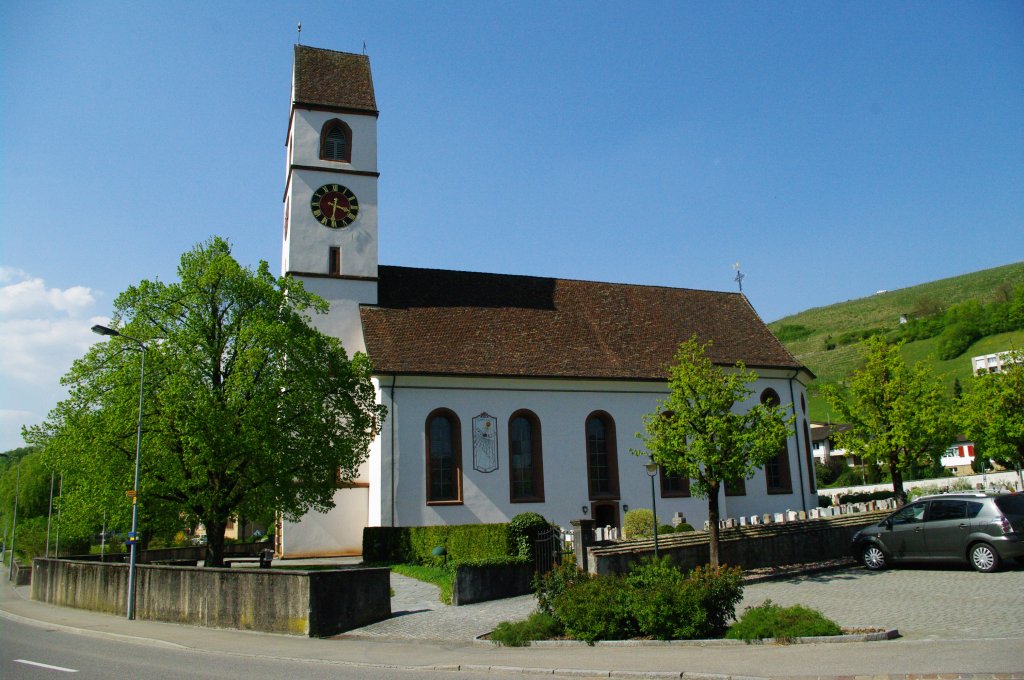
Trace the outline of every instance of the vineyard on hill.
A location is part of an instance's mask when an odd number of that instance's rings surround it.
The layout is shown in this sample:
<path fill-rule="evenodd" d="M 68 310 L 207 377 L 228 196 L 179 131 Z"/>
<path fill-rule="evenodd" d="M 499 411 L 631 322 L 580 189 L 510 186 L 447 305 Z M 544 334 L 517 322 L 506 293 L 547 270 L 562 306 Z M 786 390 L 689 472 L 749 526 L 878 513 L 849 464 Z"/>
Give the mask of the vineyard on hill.
<path fill-rule="evenodd" d="M 861 356 L 859 342 L 870 335 L 881 334 L 889 341 L 904 341 L 903 353 L 908 362 L 925 361 L 952 391 L 957 380 L 962 383 L 971 377 L 971 357 L 1016 348 L 1024 348 L 1024 262 L 1012 264 L 809 310 L 774 321 L 768 325 L 785 346 L 817 376 L 809 391 L 811 418 L 827 421 L 833 416 L 819 394 L 821 385 L 842 381 L 858 367 Z"/>

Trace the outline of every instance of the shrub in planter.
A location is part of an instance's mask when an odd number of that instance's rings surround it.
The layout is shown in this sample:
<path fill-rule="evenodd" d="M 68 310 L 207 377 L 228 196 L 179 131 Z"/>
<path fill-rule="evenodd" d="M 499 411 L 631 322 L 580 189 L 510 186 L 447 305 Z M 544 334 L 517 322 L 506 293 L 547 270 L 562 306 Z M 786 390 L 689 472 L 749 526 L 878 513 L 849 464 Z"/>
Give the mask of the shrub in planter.
<path fill-rule="evenodd" d="M 576 582 L 552 601 L 554 617 L 570 637 L 591 643 L 597 640 L 614 639 L 628 639 L 636 634 L 636 624 L 630 610 L 631 599 L 628 590 L 622 587 L 621 579 L 615 576 L 598 575 Z"/>
<path fill-rule="evenodd" d="M 556 598 L 577 583 L 591 578 L 589 574 L 579 569 L 573 560 L 564 560 L 545 575 L 534 575 L 533 588 L 538 600 L 538 606 L 539 610 L 550 615 L 554 615 L 553 604 Z"/>
<path fill-rule="evenodd" d="M 706 566 L 696 568 L 687 576 L 687 582 L 698 589 L 702 596 L 702 604 L 708 615 L 707 622 L 708 629 L 701 636 L 717 636 L 724 633 L 730 620 L 735 619 L 735 608 L 743 598 L 742 573 L 739 567 L 722 566 L 717 568 Z"/>
<path fill-rule="evenodd" d="M 842 634 L 841 628 L 818 611 L 798 605 L 783 608 L 767 600 L 760 606 L 747 609 L 738 622 L 729 629 L 726 635 L 728 639 L 756 640 L 772 638 L 786 640 L 802 637 L 829 636 Z"/>
<path fill-rule="evenodd" d="M 537 640 L 550 639 L 561 635 L 563 629 L 551 615 L 540 611 L 534 611 L 526 620 L 499 623 L 491 634 L 490 638 L 495 644 L 507 646 L 528 646 L 530 641 Z"/>
<path fill-rule="evenodd" d="M 742 598 L 742 587 L 739 568 L 698 568 L 686 575 L 667 558 L 646 560 L 638 563 L 624 579 L 629 598 L 629 609 L 636 622 L 636 627 L 641 635 L 661 639 L 692 639 L 718 636 L 724 631 L 726 622 L 734 618 L 735 607 Z"/>

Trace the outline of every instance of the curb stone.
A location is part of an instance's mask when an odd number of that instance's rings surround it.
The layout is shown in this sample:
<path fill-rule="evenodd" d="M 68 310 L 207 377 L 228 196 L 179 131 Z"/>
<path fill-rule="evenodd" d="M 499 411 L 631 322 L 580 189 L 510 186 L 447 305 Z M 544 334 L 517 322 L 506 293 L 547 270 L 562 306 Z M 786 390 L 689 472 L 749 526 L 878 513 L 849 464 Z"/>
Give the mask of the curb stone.
<path fill-rule="evenodd" d="M 715 639 L 697 640 L 608 640 L 589 643 L 578 640 L 533 640 L 527 646 L 541 648 L 574 647 L 661 647 L 665 646 L 678 647 L 694 646 L 698 647 L 758 645 L 775 645 L 868 642 L 891 640 L 900 637 L 898 629 L 887 629 L 878 632 L 794 638 L 769 638 L 748 641 L 744 640 Z M 490 635 L 489 631 L 474 638 L 473 644 L 502 646 L 485 637 Z M 702 677 L 723 679 L 728 678 L 739 680 L 739 676 L 715 675 L 707 675 Z"/>

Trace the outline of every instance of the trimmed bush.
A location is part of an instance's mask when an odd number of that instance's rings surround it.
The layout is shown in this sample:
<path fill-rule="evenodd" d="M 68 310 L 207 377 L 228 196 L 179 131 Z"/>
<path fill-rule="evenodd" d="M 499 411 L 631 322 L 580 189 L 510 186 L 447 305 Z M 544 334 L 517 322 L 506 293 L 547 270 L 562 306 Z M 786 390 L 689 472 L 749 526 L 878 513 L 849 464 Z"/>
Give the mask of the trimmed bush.
<path fill-rule="evenodd" d="M 682 522 L 674 527 L 674 531 L 677 533 L 691 532 L 695 531 L 694 527 L 688 523 Z"/>
<path fill-rule="evenodd" d="M 625 540 L 631 540 L 645 538 L 651 538 L 653 535 L 654 516 L 651 510 L 644 508 L 635 508 L 626 512 L 623 520 L 622 535 Z"/>
<path fill-rule="evenodd" d="M 514 516 L 508 523 L 508 543 L 507 550 L 509 555 L 517 555 L 524 558 L 532 558 L 532 546 L 540 532 L 546 529 L 550 526 L 547 520 L 539 514 L 534 512 L 524 512 Z"/>
<path fill-rule="evenodd" d="M 468 560 L 500 558 L 509 557 L 509 524 L 476 524 L 468 525 L 417 527 L 366 527 L 363 533 L 363 560 L 369 563 L 379 563 L 442 564 L 446 562 L 463 562 Z M 445 547 L 447 559 L 433 555 L 432 550 L 439 545 Z"/>
<path fill-rule="evenodd" d="M 842 631 L 839 626 L 818 611 L 798 605 L 783 608 L 767 600 L 761 606 L 746 609 L 739 621 L 728 630 L 726 637 L 730 639 L 740 639 L 749 641 L 767 639 L 791 640 L 796 638 L 840 635 Z"/>

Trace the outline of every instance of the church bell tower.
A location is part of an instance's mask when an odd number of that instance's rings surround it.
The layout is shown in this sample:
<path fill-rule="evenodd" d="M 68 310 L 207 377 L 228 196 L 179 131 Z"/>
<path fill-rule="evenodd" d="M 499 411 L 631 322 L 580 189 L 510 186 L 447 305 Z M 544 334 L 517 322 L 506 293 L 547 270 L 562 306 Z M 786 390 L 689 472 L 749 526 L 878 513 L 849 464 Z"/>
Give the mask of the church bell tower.
<path fill-rule="evenodd" d="M 282 273 L 303 281 L 306 288 L 330 302 L 330 314 L 313 317 L 313 323 L 323 332 L 340 338 L 347 352 L 364 351 L 358 305 L 377 303 L 378 232 L 377 219 L 377 111 L 368 56 L 295 45 L 291 102 L 287 142 L 287 158 L 283 232 Z"/>

